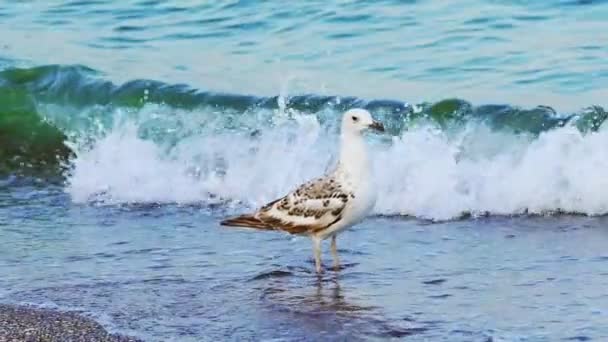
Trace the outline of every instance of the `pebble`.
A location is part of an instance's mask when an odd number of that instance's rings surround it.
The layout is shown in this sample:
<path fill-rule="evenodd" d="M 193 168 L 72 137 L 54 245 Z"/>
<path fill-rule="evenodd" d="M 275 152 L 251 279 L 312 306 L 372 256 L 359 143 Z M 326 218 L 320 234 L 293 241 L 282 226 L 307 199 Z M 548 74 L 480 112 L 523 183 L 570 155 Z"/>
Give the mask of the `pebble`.
<path fill-rule="evenodd" d="M 131 337 L 109 333 L 98 323 L 91 319 L 72 312 L 66 312 L 48 309 L 42 309 L 29 306 L 20 306 L 0 304 L 0 342 L 113 342 L 143 342 L 142 340 Z"/>

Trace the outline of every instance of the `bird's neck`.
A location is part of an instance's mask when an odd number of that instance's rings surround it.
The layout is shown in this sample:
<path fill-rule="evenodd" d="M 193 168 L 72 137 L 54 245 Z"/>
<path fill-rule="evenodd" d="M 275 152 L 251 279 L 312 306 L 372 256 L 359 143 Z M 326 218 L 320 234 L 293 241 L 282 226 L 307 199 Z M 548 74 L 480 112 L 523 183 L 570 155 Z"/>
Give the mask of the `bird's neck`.
<path fill-rule="evenodd" d="M 367 147 L 363 137 L 360 133 L 353 133 L 347 132 L 341 134 L 341 148 L 338 168 L 349 177 L 360 178 L 368 177 L 370 167 L 369 163 Z"/>

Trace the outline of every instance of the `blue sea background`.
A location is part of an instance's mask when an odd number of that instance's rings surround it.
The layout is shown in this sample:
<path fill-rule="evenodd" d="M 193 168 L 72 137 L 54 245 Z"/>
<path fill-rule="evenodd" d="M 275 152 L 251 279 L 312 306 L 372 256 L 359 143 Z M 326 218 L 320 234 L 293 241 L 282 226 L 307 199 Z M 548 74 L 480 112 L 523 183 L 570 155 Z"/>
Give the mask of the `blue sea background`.
<path fill-rule="evenodd" d="M 100 321 L 107 329 L 153 341 L 267 340 L 278 341 L 365 340 L 455 341 L 608 341 L 608 191 L 608 132 L 604 124 L 608 102 L 608 2 L 587 0 L 323 1 L 52 1 L 0 1 L 0 301 L 79 311 Z M 333 163 L 340 114 L 350 107 L 365 107 L 388 127 L 386 135 L 369 137 L 379 198 L 372 217 L 338 237 L 344 268 L 336 272 L 329 268 L 320 278 L 314 273 L 310 241 L 304 237 L 228 229 L 217 224 L 221 218 L 258 207 L 325 170 Z"/>

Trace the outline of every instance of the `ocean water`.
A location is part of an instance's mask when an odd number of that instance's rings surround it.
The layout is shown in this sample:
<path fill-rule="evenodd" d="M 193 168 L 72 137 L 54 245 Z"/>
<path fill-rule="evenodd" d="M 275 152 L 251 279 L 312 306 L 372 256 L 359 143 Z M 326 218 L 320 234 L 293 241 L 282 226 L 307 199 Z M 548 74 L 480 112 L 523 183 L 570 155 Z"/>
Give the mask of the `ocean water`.
<path fill-rule="evenodd" d="M 608 192 L 608 129 L 605 125 L 608 94 L 608 2 L 587 0 L 499 1 L 314 1 L 285 3 L 277 1 L 0 1 L 0 282 L 0 301 L 82 311 L 112 330 L 154 341 L 272 340 L 545 341 L 608 341 Z M 385 135 L 369 136 L 378 199 L 372 216 L 338 238 L 343 268 L 316 276 L 308 238 L 219 227 L 220 219 L 260 206 L 330 167 L 334 162 L 340 114 L 351 107 L 365 107 L 388 128 Z"/>

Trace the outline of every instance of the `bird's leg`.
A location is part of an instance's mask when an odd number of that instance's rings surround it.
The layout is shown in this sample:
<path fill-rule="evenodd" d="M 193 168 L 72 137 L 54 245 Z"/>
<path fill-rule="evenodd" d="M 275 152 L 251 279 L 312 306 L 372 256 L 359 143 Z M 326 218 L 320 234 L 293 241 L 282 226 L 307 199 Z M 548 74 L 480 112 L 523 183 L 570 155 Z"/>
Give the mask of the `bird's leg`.
<path fill-rule="evenodd" d="M 337 240 L 336 235 L 334 235 L 332 236 L 331 247 L 331 252 L 334 260 L 334 267 L 336 271 L 339 270 L 340 264 L 339 258 L 337 250 L 337 246 L 336 241 Z"/>
<path fill-rule="evenodd" d="M 315 261 L 315 266 L 317 273 L 322 273 L 321 264 L 321 239 L 317 238 L 318 237 L 314 237 L 312 238 L 313 244 L 313 249 Z"/>

